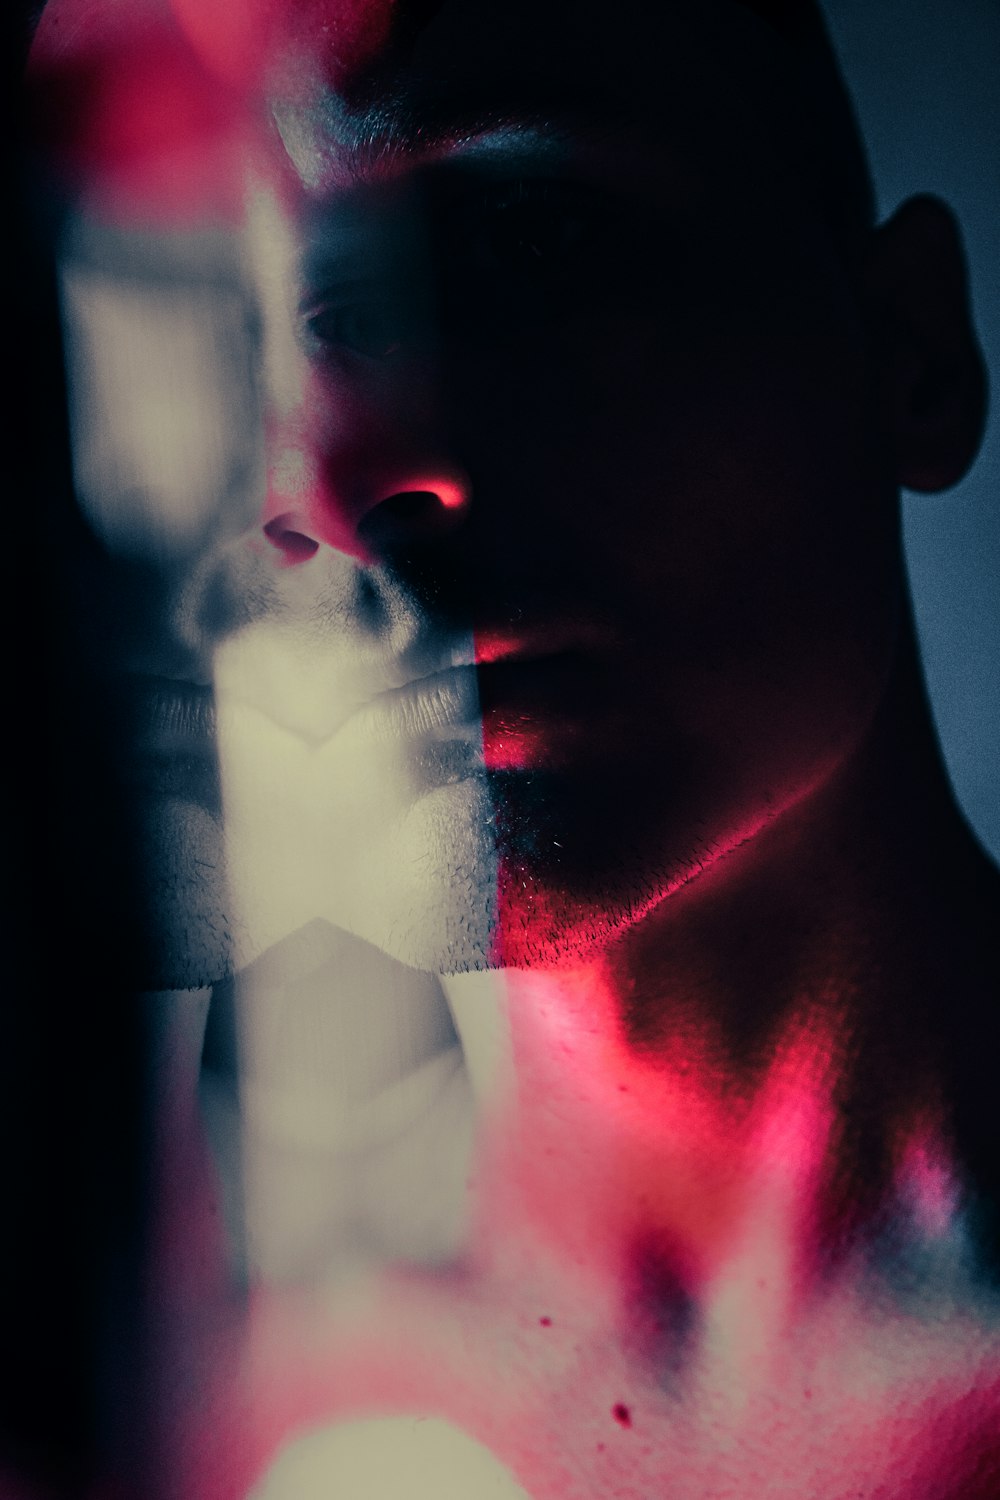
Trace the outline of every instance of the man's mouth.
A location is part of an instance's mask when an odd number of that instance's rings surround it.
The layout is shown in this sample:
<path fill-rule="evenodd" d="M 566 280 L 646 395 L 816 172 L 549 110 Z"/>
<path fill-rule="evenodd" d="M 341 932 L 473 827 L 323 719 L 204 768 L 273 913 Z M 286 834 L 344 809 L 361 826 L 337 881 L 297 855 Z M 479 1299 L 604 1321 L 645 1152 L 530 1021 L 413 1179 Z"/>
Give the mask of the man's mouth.
<path fill-rule="evenodd" d="M 132 678 L 123 696 L 123 713 L 131 732 L 131 741 L 138 753 L 156 755 L 213 755 L 215 742 L 215 701 L 212 687 L 187 681 L 152 676 Z"/>
<path fill-rule="evenodd" d="M 126 680 L 118 697 L 118 722 L 122 734 L 119 764 L 126 781 L 147 791 L 215 806 L 218 800 L 215 697 L 211 686 L 173 678 L 139 675 Z"/>
<path fill-rule="evenodd" d="M 120 697 L 125 745 L 137 760 L 160 763 L 172 758 L 216 763 L 238 749 L 244 735 L 268 724 L 316 752 L 338 740 L 343 747 L 464 744 L 474 749 L 499 728 L 508 736 L 559 734 L 559 726 L 578 722 L 592 704 L 605 644 L 593 622 L 555 622 L 518 621 L 457 636 L 431 630 L 418 634 L 398 653 L 383 656 L 374 642 L 365 649 L 333 638 L 313 644 L 275 630 L 235 636 L 215 656 L 213 686 L 172 674 L 140 674 L 129 677 Z"/>
<path fill-rule="evenodd" d="M 498 718 L 526 724 L 546 719 L 548 711 L 561 716 L 569 704 L 568 695 L 578 689 L 587 666 L 585 655 L 577 651 L 512 650 L 484 661 L 449 667 L 419 677 L 399 687 L 380 692 L 356 709 L 348 721 L 353 732 L 379 740 L 442 739 L 459 730 L 479 734 Z"/>
<path fill-rule="evenodd" d="M 475 664 L 448 667 L 417 678 L 401 686 L 378 693 L 355 710 L 348 721 L 354 731 L 377 740 L 401 740 L 440 735 L 447 730 L 478 727 L 479 718 L 479 688 Z"/>

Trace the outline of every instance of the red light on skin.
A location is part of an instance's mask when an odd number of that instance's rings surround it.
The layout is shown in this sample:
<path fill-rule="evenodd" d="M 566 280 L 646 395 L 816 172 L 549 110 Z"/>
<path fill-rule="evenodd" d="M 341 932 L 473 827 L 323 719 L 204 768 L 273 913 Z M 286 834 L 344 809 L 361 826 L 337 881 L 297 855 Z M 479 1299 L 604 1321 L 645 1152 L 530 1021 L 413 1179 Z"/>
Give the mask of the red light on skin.
<path fill-rule="evenodd" d="M 258 108 L 244 93 L 221 87 L 170 20 L 138 7 L 113 28 L 97 10 L 53 0 L 45 9 L 32 46 L 29 72 L 34 92 L 38 136 L 55 170 L 103 216 L 118 222 L 141 217 L 146 224 L 179 226 L 198 222 L 210 213 L 215 220 L 239 222 L 243 214 L 243 163 L 251 139 L 265 140 Z"/>
<path fill-rule="evenodd" d="M 960 1196 L 952 1165 L 943 1144 L 944 1136 L 941 1118 L 935 1118 L 931 1111 L 925 1111 L 915 1121 L 899 1130 L 896 1154 L 898 1179 L 917 1232 L 932 1241 L 941 1241 L 952 1229 L 960 1208 Z"/>
<path fill-rule="evenodd" d="M 768 1071 L 748 1090 L 734 1074 L 708 1024 L 694 1025 L 654 1055 L 636 1052 L 622 1030 L 614 975 L 591 969 L 510 973 L 506 983 L 519 1103 L 502 1169 L 507 1184 L 499 1213 L 519 1215 L 551 1253 L 577 1263 L 583 1255 L 596 1273 L 617 1284 L 635 1237 L 668 1248 L 679 1296 L 708 1296 L 724 1286 L 728 1266 L 739 1261 L 741 1286 L 761 1277 L 769 1290 L 754 1298 L 767 1318 L 783 1326 L 812 1286 L 822 1265 L 819 1213 L 835 1144 L 832 1099 L 835 1018 L 809 1015 L 779 1043 Z M 530 889 L 523 888 L 521 907 L 530 923 Z"/>
<path fill-rule="evenodd" d="M 417 490 L 425 488 L 433 491 L 442 505 L 449 510 L 460 508 L 467 502 L 467 492 L 459 484 L 441 479 L 438 475 L 434 475 L 425 482 L 410 480 L 410 487 Z"/>
<path fill-rule="evenodd" d="M 388 40 L 394 9 L 394 0 L 299 0 L 292 6 L 284 0 L 170 0 L 171 9 L 206 65 L 220 80 L 248 89 L 259 85 L 278 57 L 307 57 L 307 64 L 300 69 L 308 87 L 317 66 L 335 87 L 382 50 Z M 292 69 L 282 68 L 282 81 L 292 81 Z"/>
<path fill-rule="evenodd" d="M 231 86 L 250 88 L 261 79 L 281 21 L 281 9 L 275 0 L 243 0 L 239 5 L 230 0 L 170 0 L 172 11 L 205 65 L 211 72 Z"/>
<path fill-rule="evenodd" d="M 586 719 L 587 695 L 593 688 L 593 663 L 584 651 L 554 634 L 551 640 L 540 639 L 538 633 L 510 631 L 476 632 L 474 662 L 480 670 L 478 674 L 485 767 L 497 771 L 529 770 L 564 762 L 589 735 Z"/>
<path fill-rule="evenodd" d="M 477 631 L 475 637 L 475 664 L 487 664 L 513 657 L 517 654 L 521 642 L 515 632 L 485 632 Z"/>
<path fill-rule="evenodd" d="M 508 977 L 515 1070 L 520 1081 L 519 1106 L 502 1170 L 507 1186 L 487 1213 L 517 1214 L 555 1254 L 577 1261 L 585 1248 L 587 1263 L 612 1283 L 618 1280 L 622 1246 L 631 1241 L 637 1228 L 661 1228 L 669 1240 L 691 1247 L 685 1258 L 685 1276 L 694 1282 L 707 1273 L 723 1252 L 746 1195 L 739 1149 L 719 1112 L 711 1106 L 701 1069 L 675 1076 L 632 1055 L 618 1038 L 611 993 L 598 975 L 512 974 Z"/>
<path fill-rule="evenodd" d="M 528 715 L 518 717 L 500 710 L 490 711 L 483 712 L 483 742 L 484 760 L 487 770 L 498 771 L 527 770 L 544 758 L 548 740 L 542 725 Z M 526 915 L 530 912 L 532 899 L 525 884 L 522 900 Z"/>
<path fill-rule="evenodd" d="M 516 698 L 502 706 L 488 701 L 496 682 L 480 678 L 481 695 L 487 700 L 481 706 L 484 760 L 487 770 L 496 771 L 528 770 L 544 756 L 547 737 L 543 728 L 544 719 L 519 705 Z M 541 656 L 525 639 L 523 632 L 497 630 L 488 632 L 476 631 L 474 657 L 477 667 L 488 668 L 508 664 L 516 671 L 519 661 L 529 666 Z"/>

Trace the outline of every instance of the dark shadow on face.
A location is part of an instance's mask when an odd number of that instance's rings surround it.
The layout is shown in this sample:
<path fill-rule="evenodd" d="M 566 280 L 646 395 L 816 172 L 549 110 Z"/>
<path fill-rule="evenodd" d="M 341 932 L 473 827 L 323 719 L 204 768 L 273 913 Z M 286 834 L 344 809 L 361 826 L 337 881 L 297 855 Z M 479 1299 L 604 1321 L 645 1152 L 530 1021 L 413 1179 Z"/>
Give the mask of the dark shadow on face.
<path fill-rule="evenodd" d="M 746 838 L 826 777 L 866 731 L 887 677 L 901 597 L 893 483 L 873 413 L 872 375 L 854 258 L 864 223 L 842 235 L 821 189 L 804 190 L 796 146 L 784 149 L 776 123 L 794 92 L 794 62 L 772 30 L 741 7 L 673 8 L 650 27 L 606 28 L 597 13 L 455 5 L 439 8 L 410 48 L 309 109 L 284 116 L 284 136 L 308 189 L 306 346 L 313 373 L 313 462 L 323 500 L 298 531 L 367 549 L 341 587 L 354 591 L 359 566 L 374 594 L 402 598 L 446 637 L 473 630 L 487 770 L 501 854 L 502 934 L 494 955 L 511 962 L 558 951 L 646 906 Z M 411 477 L 443 456 L 467 477 L 471 499 L 454 525 L 442 526 Z M 395 474 L 377 456 L 394 444 L 403 455 Z M 776 107 L 763 82 L 784 88 Z"/>

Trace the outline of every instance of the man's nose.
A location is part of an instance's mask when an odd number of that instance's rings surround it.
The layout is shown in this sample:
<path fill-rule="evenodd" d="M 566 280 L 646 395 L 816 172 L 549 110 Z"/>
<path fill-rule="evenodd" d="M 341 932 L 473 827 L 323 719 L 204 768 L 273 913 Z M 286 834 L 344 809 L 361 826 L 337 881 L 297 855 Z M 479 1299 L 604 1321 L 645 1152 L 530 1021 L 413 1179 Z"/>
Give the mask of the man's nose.
<path fill-rule="evenodd" d="M 380 420 L 377 413 L 342 410 L 333 422 L 311 404 L 313 413 L 301 410 L 272 437 L 267 496 L 263 517 L 263 533 L 288 564 L 306 562 L 324 545 L 366 563 L 376 562 L 400 546 L 434 542 L 462 524 L 471 502 L 471 488 L 467 475 L 434 436 L 432 423 L 405 424 Z"/>

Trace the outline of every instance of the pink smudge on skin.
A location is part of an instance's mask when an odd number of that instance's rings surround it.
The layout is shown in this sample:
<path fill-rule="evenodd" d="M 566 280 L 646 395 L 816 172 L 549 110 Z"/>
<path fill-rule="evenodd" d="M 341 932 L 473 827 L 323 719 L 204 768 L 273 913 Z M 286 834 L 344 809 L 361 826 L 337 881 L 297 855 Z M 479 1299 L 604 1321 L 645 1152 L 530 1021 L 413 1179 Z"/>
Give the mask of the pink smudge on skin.
<path fill-rule="evenodd" d="M 958 1193 L 953 1171 L 941 1138 L 939 1129 L 930 1117 L 918 1121 L 904 1136 L 899 1175 L 908 1197 L 918 1233 L 939 1240 L 951 1230 L 958 1207 Z"/>

